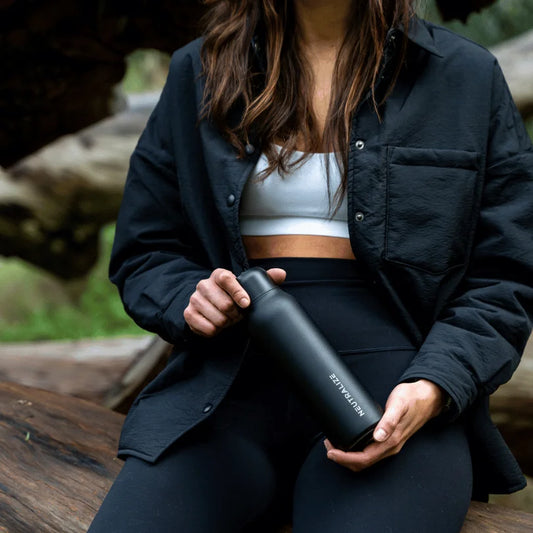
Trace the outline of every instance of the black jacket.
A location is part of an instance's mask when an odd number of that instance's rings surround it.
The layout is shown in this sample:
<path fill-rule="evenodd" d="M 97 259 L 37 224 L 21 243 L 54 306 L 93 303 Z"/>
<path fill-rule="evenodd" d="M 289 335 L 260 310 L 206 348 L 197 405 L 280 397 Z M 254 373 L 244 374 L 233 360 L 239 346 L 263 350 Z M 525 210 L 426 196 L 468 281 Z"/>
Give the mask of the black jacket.
<path fill-rule="evenodd" d="M 476 485 L 481 492 L 505 492 L 519 489 L 525 484 L 521 471 L 488 417 L 488 396 L 513 375 L 530 332 L 533 301 L 533 149 L 495 58 L 483 48 L 440 27 L 415 19 L 409 30 L 408 57 L 394 90 L 381 110 L 381 123 L 368 97 L 357 110 L 352 124 L 348 177 L 348 225 L 353 252 L 374 287 L 392 301 L 419 350 L 401 381 L 426 378 L 445 388 L 453 401 L 449 417 L 470 416 L 471 442 L 476 469 Z M 197 283 L 218 266 L 239 273 L 248 266 L 239 230 L 239 202 L 243 187 L 260 154 L 260 139 L 253 139 L 243 160 L 210 122 L 197 120 L 203 92 L 200 55 L 201 40 L 196 40 L 173 54 L 167 83 L 133 154 L 118 220 L 109 276 L 118 287 L 126 310 L 140 326 L 176 345 L 169 366 L 139 396 L 126 419 L 119 450 L 154 462 L 172 442 L 211 413 L 222 399 L 239 367 L 246 341 L 241 324 L 208 341 L 189 333 L 182 314 Z M 390 31 L 382 75 L 386 83 L 399 30 Z"/>

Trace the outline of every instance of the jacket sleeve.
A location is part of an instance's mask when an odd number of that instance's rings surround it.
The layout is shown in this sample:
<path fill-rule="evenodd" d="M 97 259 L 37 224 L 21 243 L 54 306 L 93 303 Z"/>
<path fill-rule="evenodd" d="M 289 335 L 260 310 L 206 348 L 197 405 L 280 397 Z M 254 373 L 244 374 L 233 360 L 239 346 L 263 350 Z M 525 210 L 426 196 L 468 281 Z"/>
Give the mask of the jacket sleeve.
<path fill-rule="evenodd" d="M 183 312 L 199 280 L 209 277 L 211 271 L 200 264 L 198 253 L 193 245 L 193 233 L 184 216 L 180 199 L 179 182 L 172 147 L 171 107 L 171 101 L 178 97 L 173 81 L 175 74 L 171 65 L 170 72 L 158 103 L 153 111 L 132 155 L 116 226 L 116 230 L 109 268 L 109 278 L 117 287 L 126 311 L 140 327 L 157 334 L 170 343 L 177 344 L 186 336 L 188 328 L 183 317 Z"/>
<path fill-rule="evenodd" d="M 531 331 L 533 302 L 533 149 L 521 118 L 514 104 L 500 68 L 495 62 L 493 82 L 491 112 L 484 186 L 479 217 L 468 269 L 459 287 L 434 324 L 413 361 L 400 380 L 404 382 L 422 378 L 428 379 L 438 384 L 449 394 L 452 401 L 452 410 L 449 415 L 452 419 L 471 405 L 478 396 L 491 394 L 500 385 L 509 380 L 519 361 Z"/>

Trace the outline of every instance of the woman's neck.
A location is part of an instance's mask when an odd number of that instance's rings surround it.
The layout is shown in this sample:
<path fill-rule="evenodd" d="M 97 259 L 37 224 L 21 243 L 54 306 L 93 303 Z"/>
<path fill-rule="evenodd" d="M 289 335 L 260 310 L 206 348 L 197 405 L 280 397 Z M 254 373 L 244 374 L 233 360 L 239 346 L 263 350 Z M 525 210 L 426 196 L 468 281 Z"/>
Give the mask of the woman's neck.
<path fill-rule="evenodd" d="M 293 0 L 295 16 L 301 42 L 304 48 L 315 53 L 339 48 L 345 36 L 348 23 L 351 4 L 352 0 Z"/>

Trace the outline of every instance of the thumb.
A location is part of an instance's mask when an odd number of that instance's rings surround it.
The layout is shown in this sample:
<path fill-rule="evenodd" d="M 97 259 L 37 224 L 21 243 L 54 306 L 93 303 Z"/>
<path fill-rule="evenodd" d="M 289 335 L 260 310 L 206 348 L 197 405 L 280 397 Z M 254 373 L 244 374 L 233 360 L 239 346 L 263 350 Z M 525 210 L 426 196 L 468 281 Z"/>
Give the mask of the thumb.
<path fill-rule="evenodd" d="M 286 271 L 280 268 L 272 268 L 267 270 L 267 273 L 273 282 L 279 285 L 280 284 L 285 280 L 286 276 Z"/>
<path fill-rule="evenodd" d="M 375 428 L 373 435 L 374 440 L 378 442 L 385 442 L 395 430 L 406 411 L 406 405 L 402 402 L 388 402 L 385 412 Z"/>

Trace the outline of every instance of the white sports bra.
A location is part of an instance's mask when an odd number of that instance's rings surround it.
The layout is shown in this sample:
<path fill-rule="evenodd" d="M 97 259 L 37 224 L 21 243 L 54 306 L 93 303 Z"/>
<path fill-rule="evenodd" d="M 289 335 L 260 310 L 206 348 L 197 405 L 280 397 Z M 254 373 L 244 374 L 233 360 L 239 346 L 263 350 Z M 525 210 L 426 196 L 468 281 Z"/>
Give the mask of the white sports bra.
<path fill-rule="evenodd" d="M 325 162 L 324 157 L 330 157 L 330 193 L 332 199 L 341 181 L 341 175 L 333 153 L 325 154 L 314 152 L 311 156 L 283 177 L 276 170 L 262 181 L 258 180 L 258 174 L 268 166 L 268 159 L 262 154 L 244 188 L 240 204 L 240 229 L 243 236 L 294 234 L 318 235 L 348 238 L 346 194 L 334 217 L 330 219 Z M 295 152 L 292 157 L 297 160 L 303 152 Z"/>

